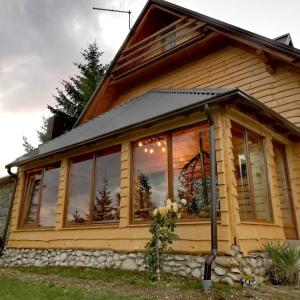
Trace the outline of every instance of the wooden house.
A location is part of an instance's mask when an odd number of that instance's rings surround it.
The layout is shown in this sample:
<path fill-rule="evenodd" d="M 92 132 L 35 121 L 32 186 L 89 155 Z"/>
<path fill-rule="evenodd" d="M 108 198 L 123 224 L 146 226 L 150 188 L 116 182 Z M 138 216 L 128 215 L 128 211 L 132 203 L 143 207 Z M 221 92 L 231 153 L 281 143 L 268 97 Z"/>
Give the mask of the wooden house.
<path fill-rule="evenodd" d="M 141 252 L 150 236 L 148 232 L 152 209 L 163 206 L 168 198 L 178 201 L 183 197 L 188 201 L 187 211 L 178 222 L 177 231 L 180 238 L 172 247 L 176 253 L 199 255 L 210 252 L 210 171 L 209 130 L 204 105 L 208 105 L 214 120 L 217 171 L 218 201 L 218 250 L 220 254 L 229 254 L 235 244 L 242 254 L 260 251 L 267 240 L 298 240 L 300 228 L 300 50 L 294 48 L 289 34 L 273 40 L 161 0 L 149 0 L 111 64 L 104 78 L 89 101 L 73 129 L 10 163 L 7 168 L 18 166 L 18 178 L 11 218 L 7 249 L 58 249 L 109 250 L 126 253 Z"/>

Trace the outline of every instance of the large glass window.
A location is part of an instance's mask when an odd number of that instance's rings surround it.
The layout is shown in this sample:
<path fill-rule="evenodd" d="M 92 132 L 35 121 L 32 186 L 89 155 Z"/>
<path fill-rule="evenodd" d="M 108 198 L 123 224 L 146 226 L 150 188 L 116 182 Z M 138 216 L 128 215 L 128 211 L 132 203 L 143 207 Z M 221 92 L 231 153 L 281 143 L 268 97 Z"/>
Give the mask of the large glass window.
<path fill-rule="evenodd" d="M 55 226 L 56 206 L 58 190 L 59 178 L 60 164 L 55 164 L 50 166 L 33 171 L 26 172 L 25 195 L 23 211 L 21 221 L 21 225 L 27 227 L 51 227 Z"/>
<path fill-rule="evenodd" d="M 70 160 L 69 182 L 68 195 L 68 207 L 66 224 L 73 225 L 113 222 L 117 222 L 119 219 L 120 193 L 120 145 L 107 149 L 95 153 Z"/>
<path fill-rule="evenodd" d="M 136 221 L 148 220 L 153 209 L 160 206 L 165 206 L 167 198 L 171 198 L 175 201 L 179 201 L 184 198 L 188 201 L 187 212 L 182 218 L 185 219 L 205 218 L 209 217 L 210 206 L 209 199 L 209 179 L 210 175 L 209 154 L 209 143 L 208 128 L 207 123 L 193 127 L 177 130 L 164 134 L 139 140 L 133 143 L 133 182 L 132 187 L 133 209 L 133 219 Z"/>
<path fill-rule="evenodd" d="M 263 137 L 260 136 L 250 131 L 233 124 L 232 129 L 232 139 L 236 180 L 237 182 L 237 195 L 241 219 L 246 220 L 271 221 L 272 218 L 269 197 L 269 193 L 267 183 Z"/>

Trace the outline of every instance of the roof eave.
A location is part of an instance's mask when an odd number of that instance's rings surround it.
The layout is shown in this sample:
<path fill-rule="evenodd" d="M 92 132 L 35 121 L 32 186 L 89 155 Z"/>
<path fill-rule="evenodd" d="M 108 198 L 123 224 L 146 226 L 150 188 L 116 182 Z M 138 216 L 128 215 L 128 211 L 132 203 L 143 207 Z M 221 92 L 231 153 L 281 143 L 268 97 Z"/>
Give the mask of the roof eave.
<path fill-rule="evenodd" d="M 118 130 L 102 135 L 100 135 L 91 139 L 68 146 L 61 148 L 51 152 L 46 153 L 42 155 L 24 160 L 20 162 L 16 160 L 7 165 L 6 168 L 9 168 L 15 166 L 20 166 L 35 160 L 47 157 L 73 149 L 73 148 L 82 146 L 101 140 L 118 136 L 127 132 L 141 127 L 142 126 L 148 126 L 152 124 L 181 114 L 185 114 L 189 112 L 198 110 L 204 107 L 205 104 L 217 105 L 223 102 L 235 99 L 238 97 L 245 101 L 240 102 L 244 105 L 247 104 L 252 106 L 260 110 L 265 112 L 271 118 L 278 121 L 292 134 L 300 139 L 300 132 L 299 128 L 294 125 L 274 111 L 263 104 L 254 98 L 248 95 L 236 88 L 223 93 L 220 95 L 213 96 L 208 99 L 202 101 L 182 108 L 177 109 L 155 117 L 121 128 Z"/>

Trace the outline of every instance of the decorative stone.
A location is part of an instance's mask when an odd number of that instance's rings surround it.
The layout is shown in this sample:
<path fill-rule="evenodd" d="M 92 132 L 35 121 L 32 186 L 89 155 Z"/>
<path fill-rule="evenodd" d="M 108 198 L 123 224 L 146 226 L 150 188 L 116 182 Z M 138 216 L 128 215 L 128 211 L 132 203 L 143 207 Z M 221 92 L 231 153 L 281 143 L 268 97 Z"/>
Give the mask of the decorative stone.
<path fill-rule="evenodd" d="M 224 276 L 226 273 L 226 269 L 224 269 L 220 267 L 216 267 L 214 270 L 216 274 L 220 276 Z"/>
<path fill-rule="evenodd" d="M 234 284 L 233 280 L 229 277 L 225 277 L 221 279 L 221 282 L 227 284 L 231 286 L 235 285 Z"/>
<path fill-rule="evenodd" d="M 66 260 L 67 256 L 67 254 L 66 253 L 62 253 L 60 257 L 60 261 L 62 261 L 62 262 Z"/>
<path fill-rule="evenodd" d="M 232 268 L 231 271 L 231 273 L 241 274 L 241 271 L 237 268 Z"/>
<path fill-rule="evenodd" d="M 191 262 L 193 263 L 189 263 L 188 266 L 193 269 L 201 266 L 202 265 L 196 262 Z"/>
<path fill-rule="evenodd" d="M 229 273 L 227 273 L 227 276 L 231 278 L 232 280 L 236 282 L 240 282 L 242 276 L 240 275 Z"/>
<path fill-rule="evenodd" d="M 232 257 L 222 256 L 217 256 L 214 261 L 215 263 L 216 264 L 217 264 L 224 267 L 233 267 L 238 266 L 238 264 L 236 260 Z"/>
<path fill-rule="evenodd" d="M 132 259 L 129 259 L 125 260 L 122 264 L 122 269 L 127 270 L 133 270 L 137 269 L 137 267 L 135 263 Z"/>
<path fill-rule="evenodd" d="M 246 275 L 251 275 L 252 273 L 250 268 L 243 268 L 243 273 Z"/>
<path fill-rule="evenodd" d="M 200 270 L 198 269 L 197 269 L 193 270 L 193 272 L 191 274 L 192 276 L 196 278 L 200 278 L 201 274 Z"/>

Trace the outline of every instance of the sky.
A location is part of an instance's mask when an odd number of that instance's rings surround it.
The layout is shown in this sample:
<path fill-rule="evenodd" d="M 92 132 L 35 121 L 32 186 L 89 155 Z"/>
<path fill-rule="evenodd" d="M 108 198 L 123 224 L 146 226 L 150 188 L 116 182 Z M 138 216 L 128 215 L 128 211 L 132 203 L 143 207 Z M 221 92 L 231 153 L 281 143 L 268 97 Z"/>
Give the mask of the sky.
<path fill-rule="evenodd" d="M 86 48 L 88 44 L 96 41 L 103 52 L 103 63 L 110 63 L 128 33 L 128 15 L 96 11 L 91 7 L 97 7 L 132 11 L 132 21 L 135 21 L 147 0 L 7 0 L 6 0 L 0 0 L 0 135 L 1 139 L 0 156 L 0 177 L 7 175 L 5 165 L 24 153 L 22 142 L 23 134 L 35 146 L 39 144 L 36 131 L 41 128 L 43 116 L 49 116 L 46 104 L 55 105 L 54 96 L 61 81 L 76 73 L 76 69 L 72 63 L 81 61 L 80 51 Z M 169 0 L 174 3 L 265 36 L 270 38 L 274 38 L 287 32 L 291 33 L 295 48 L 300 48 L 300 0 L 253 0 L 249 1 L 233 0 Z"/>

